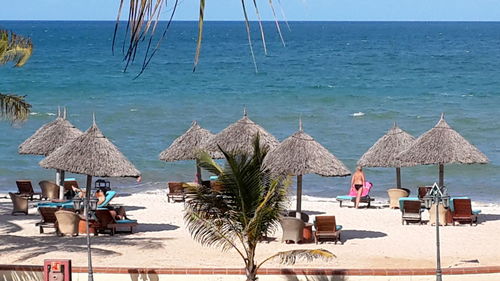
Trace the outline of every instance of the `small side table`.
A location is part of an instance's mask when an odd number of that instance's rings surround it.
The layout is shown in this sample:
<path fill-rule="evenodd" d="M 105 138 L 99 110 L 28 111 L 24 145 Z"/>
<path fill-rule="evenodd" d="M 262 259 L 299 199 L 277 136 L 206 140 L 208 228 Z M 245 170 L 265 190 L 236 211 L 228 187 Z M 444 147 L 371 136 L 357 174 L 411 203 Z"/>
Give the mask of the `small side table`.
<path fill-rule="evenodd" d="M 312 231 L 313 224 L 311 223 L 305 223 L 305 225 L 303 231 L 303 241 L 301 242 L 307 243 L 312 241 L 313 237 L 313 229 Z"/>
<path fill-rule="evenodd" d="M 98 235 L 97 231 L 98 223 L 97 221 L 93 219 L 89 219 L 89 233 L 93 234 L 96 236 Z M 86 228 L 86 222 L 82 215 L 81 218 L 79 222 L 79 234 L 85 234 L 87 233 Z"/>

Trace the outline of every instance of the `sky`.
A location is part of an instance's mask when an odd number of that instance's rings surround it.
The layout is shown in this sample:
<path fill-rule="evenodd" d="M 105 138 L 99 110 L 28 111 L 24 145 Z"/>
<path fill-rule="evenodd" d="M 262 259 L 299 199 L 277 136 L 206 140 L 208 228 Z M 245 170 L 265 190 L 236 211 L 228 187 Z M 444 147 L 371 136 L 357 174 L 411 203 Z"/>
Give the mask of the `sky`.
<path fill-rule="evenodd" d="M 286 20 L 321 21 L 500 21 L 500 0 L 273 0 L 279 19 L 284 19 L 281 12 L 283 10 Z M 0 14 L 0 20 L 115 20 L 120 0 L 4 0 Z M 207 0 L 205 14 L 205 20 L 244 20 L 240 0 Z M 174 20 L 198 20 L 199 0 L 179 0 L 179 5 Z M 262 18 L 266 20 L 272 20 L 273 16 L 269 4 L 269 0 L 257 0 Z M 251 0 L 245 0 L 249 13 L 250 19 L 257 19 Z M 167 20 L 167 13 L 163 13 L 163 18 Z M 168 0 L 172 4 L 175 0 Z"/>

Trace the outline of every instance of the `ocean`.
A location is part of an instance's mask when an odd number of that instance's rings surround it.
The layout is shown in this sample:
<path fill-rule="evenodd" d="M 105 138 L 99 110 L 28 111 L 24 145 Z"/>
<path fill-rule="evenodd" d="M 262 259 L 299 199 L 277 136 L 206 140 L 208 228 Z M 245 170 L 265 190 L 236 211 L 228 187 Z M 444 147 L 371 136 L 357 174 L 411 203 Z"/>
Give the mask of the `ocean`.
<path fill-rule="evenodd" d="M 452 195 L 470 196 L 473 200 L 491 203 L 500 203 L 500 114 L 500 22 L 289 22 L 289 28 L 282 24 L 286 47 L 282 46 L 273 22 L 264 22 L 268 53 L 264 54 L 256 22 L 252 26 L 253 43 L 259 72 L 255 73 L 247 42 L 244 22 L 206 22 L 199 67 L 192 73 L 197 33 L 197 22 L 174 22 L 165 41 L 146 72 L 135 80 L 142 58 L 139 53 L 135 64 L 125 73 L 121 49 L 123 34 L 113 56 L 111 50 L 114 22 L 0 21 L 0 27 L 33 38 L 34 54 L 23 68 L 0 67 L 0 92 L 24 95 L 33 106 L 29 120 L 21 124 L 0 123 L 0 192 L 16 190 L 15 179 L 31 179 L 35 184 L 42 179 L 54 179 L 54 171 L 41 168 L 38 164 L 42 156 L 18 155 L 17 147 L 43 124 L 54 120 L 58 105 L 67 107 L 69 121 L 83 131 L 91 125 L 94 112 L 99 127 L 143 174 L 143 182 L 138 184 L 132 179 L 111 179 L 113 186 L 131 192 L 147 189 L 165 189 L 167 181 L 192 181 L 195 173 L 193 161 L 166 163 L 158 160 L 158 154 L 189 128 L 193 119 L 215 134 L 240 118 L 245 107 L 250 118 L 281 140 L 296 132 L 301 116 L 305 132 L 312 136 L 354 171 L 358 159 L 395 123 L 415 137 L 434 127 L 443 112 L 448 123 L 463 136 L 482 151 L 491 161 L 485 165 L 445 165 L 445 184 Z M 303 186 L 306 195 L 332 198 L 347 193 L 350 179 L 305 175 Z M 438 179 L 438 168 L 434 165 L 402 168 L 403 185 L 415 194 L 417 186 L 435 183 Z M 395 186 L 395 168 L 365 168 L 366 178 L 374 184 L 373 196 L 387 199 L 386 189 Z M 84 184 L 84 176 L 68 174 L 80 180 Z"/>

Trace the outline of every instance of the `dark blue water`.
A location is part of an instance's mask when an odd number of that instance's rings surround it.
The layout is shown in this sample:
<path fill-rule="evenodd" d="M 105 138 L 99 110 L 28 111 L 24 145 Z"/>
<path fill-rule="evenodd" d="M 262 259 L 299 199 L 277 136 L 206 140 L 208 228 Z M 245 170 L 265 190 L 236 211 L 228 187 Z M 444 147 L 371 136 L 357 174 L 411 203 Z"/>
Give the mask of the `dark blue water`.
<path fill-rule="evenodd" d="M 139 79 L 133 79 L 141 68 L 136 63 L 124 74 L 121 50 L 121 36 L 115 57 L 110 53 L 114 22 L 0 22 L 0 27 L 32 38 L 35 48 L 33 56 L 23 68 L 0 67 L 0 92 L 27 95 L 27 99 L 33 106 L 33 113 L 25 124 L 12 126 L 7 122 L 0 122 L 0 191 L 15 189 L 15 179 L 28 178 L 34 181 L 53 177 L 53 171 L 38 167 L 41 156 L 18 155 L 16 147 L 42 125 L 53 120 L 58 105 L 68 107 L 70 121 L 82 130 L 89 128 L 94 111 L 101 129 L 142 172 L 145 186 L 162 187 L 169 180 L 193 180 L 195 165 L 191 162 L 165 163 L 158 160 L 158 154 L 189 127 L 193 119 L 212 132 L 218 132 L 242 116 L 243 106 L 247 107 L 250 118 L 282 140 L 297 130 L 299 115 L 303 120 L 305 130 L 352 169 L 361 155 L 396 122 L 415 137 L 434 126 L 443 111 L 449 124 L 490 158 L 489 165 L 448 165 L 445 169 L 445 182 L 453 195 L 468 195 L 478 200 L 500 202 L 500 147 L 497 140 L 500 134 L 500 23 L 388 22 L 290 22 L 291 31 L 283 27 L 286 47 L 282 46 L 273 23 L 265 23 L 268 55 L 264 55 L 256 24 L 252 36 L 259 72 L 255 74 L 247 42 L 244 22 L 206 22 L 200 63 L 196 72 L 192 73 L 197 27 L 196 22 L 175 22 L 151 65 Z M 304 179 L 305 194 L 329 197 L 347 193 L 349 178 L 324 178 L 311 174 Z M 403 168 L 403 185 L 414 190 L 419 185 L 437 182 L 437 166 Z M 374 196 L 385 196 L 385 190 L 395 184 L 395 169 L 366 169 L 367 178 L 375 184 Z M 133 186 L 134 180 L 115 180 L 119 185 Z"/>

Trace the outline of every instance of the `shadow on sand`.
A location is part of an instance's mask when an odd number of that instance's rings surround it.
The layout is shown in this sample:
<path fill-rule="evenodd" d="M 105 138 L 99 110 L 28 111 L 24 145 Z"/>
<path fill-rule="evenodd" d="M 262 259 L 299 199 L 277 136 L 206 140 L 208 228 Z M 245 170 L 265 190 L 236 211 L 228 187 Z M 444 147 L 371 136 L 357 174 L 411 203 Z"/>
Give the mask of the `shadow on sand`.
<path fill-rule="evenodd" d="M 387 236 L 387 234 L 382 232 L 377 231 L 361 230 L 342 230 L 342 234 L 341 235 L 344 241 L 345 240 L 361 239 L 370 238 L 379 238 Z"/>

